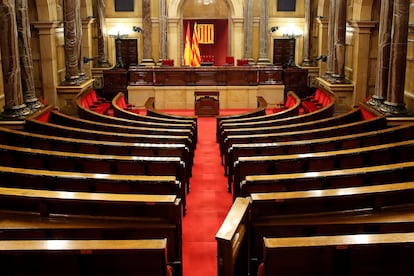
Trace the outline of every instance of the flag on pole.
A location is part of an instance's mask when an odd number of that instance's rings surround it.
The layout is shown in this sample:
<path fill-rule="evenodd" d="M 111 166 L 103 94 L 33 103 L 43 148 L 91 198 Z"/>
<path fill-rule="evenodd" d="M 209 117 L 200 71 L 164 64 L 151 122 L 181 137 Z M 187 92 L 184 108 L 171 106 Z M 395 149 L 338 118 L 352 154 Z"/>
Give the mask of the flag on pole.
<path fill-rule="evenodd" d="M 192 40 L 192 66 L 200 66 L 201 59 L 199 47 L 198 31 L 197 27 L 197 23 L 195 23 L 194 26 Z"/>
<path fill-rule="evenodd" d="M 184 65 L 191 66 L 192 64 L 192 50 L 190 38 L 190 27 L 188 22 L 187 27 L 185 39 L 184 57 Z"/>

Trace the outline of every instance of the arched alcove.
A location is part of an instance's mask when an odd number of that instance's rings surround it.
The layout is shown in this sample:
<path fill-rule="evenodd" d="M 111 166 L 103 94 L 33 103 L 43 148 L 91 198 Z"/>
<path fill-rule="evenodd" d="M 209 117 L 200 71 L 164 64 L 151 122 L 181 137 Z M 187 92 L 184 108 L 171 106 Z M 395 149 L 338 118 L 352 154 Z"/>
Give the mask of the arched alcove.
<path fill-rule="evenodd" d="M 195 32 L 194 28 L 196 23 L 200 29 L 199 46 L 201 61 L 213 63 L 213 65 L 221 65 L 225 64 L 227 56 L 229 52 L 229 47 L 230 43 L 229 38 L 229 22 L 230 14 L 228 4 L 226 0 L 209 0 L 213 2 L 202 2 L 206 0 L 188 1 L 188 0 L 184 2 L 182 9 L 183 33 L 182 41 L 185 45 L 187 26 L 190 30 L 190 36 Z"/>
<path fill-rule="evenodd" d="M 168 56 L 173 59 L 177 59 L 176 65 L 181 64 L 183 54 L 184 44 L 185 27 L 183 23 L 184 20 L 189 20 L 195 18 L 186 18 L 183 12 L 187 0 L 172 0 L 168 7 L 168 40 L 169 50 Z M 227 41 L 228 41 L 226 53 L 235 56 L 235 58 L 241 58 L 243 54 L 243 50 L 241 41 L 243 41 L 243 0 L 214 0 L 225 4 L 227 6 L 226 19 L 220 18 L 223 20 L 227 20 L 227 24 L 228 36 Z"/>

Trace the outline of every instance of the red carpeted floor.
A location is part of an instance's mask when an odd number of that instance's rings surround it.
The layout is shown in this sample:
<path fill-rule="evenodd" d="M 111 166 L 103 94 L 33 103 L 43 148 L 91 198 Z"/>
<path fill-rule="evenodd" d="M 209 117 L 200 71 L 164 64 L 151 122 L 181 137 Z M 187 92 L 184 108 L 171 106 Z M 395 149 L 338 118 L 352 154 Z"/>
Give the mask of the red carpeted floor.
<path fill-rule="evenodd" d="M 190 192 L 187 196 L 187 212 L 183 219 L 183 276 L 212 276 L 217 275 L 217 248 L 215 235 L 225 218 L 232 205 L 232 195 L 227 192 L 227 181 L 221 164 L 218 145 L 216 142 L 216 117 L 198 117 L 198 142 L 192 171 L 193 175 L 190 181 L 191 188 Z M 194 115 L 193 110 L 163 110 L 163 112 L 185 115 Z M 221 110 L 219 115 L 233 114 L 246 111 L 247 110 Z"/>
<path fill-rule="evenodd" d="M 199 138 L 195 154 L 193 170 L 193 175 L 190 181 L 191 188 L 190 192 L 187 196 L 187 211 L 186 215 L 183 219 L 183 276 L 212 276 L 217 275 L 217 260 L 216 256 L 217 248 L 215 238 L 215 234 L 221 225 L 231 206 L 232 202 L 232 197 L 227 191 L 227 181 L 223 173 L 223 168 L 220 163 L 219 149 L 215 139 L 215 133 L 216 119 L 213 117 L 198 117 L 198 128 Z"/>

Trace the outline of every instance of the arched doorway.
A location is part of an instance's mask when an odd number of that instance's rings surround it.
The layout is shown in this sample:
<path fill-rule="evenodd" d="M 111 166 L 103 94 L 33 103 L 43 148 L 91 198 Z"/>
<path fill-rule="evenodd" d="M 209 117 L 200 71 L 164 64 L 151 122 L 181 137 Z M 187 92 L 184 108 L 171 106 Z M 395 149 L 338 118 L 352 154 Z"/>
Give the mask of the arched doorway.
<path fill-rule="evenodd" d="M 199 44 L 200 54 L 202 58 L 202 63 L 212 65 L 221 65 L 225 63 L 225 58 L 228 54 L 229 44 L 229 29 L 228 22 L 229 14 L 227 0 L 198 0 L 196 1 L 184 1 L 182 8 L 183 30 L 183 44 L 185 43 L 186 29 L 189 25 L 191 35 L 195 32 L 194 27 L 196 23 L 200 31 Z"/>
<path fill-rule="evenodd" d="M 184 23 L 190 22 L 192 27 L 194 22 L 200 23 L 206 20 L 216 20 L 219 27 L 215 27 L 215 33 L 220 27 L 219 32 L 227 33 L 227 38 L 225 34 L 218 35 L 216 32 L 216 38 L 220 40 L 219 42 L 214 42 L 221 46 L 211 46 L 204 45 L 206 49 L 201 54 L 205 54 L 214 53 L 215 56 L 219 50 L 221 57 L 215 57 L 215 65 L 224 64 L 226 55 L 231 55 L 237 58 L 242 58 L 243 54 L 243 1 L 239 0 L 214 0 L 213 3 L 208 5 L 201 0 L 190 1 L 184 0 L 172 0 L 168 7 L 168 56 L 173 59 L 180 60 L 177 64 L 182 64 L 184 47 L 186 26 Z M 219 47 L 218 50 L 214 47 Z"/>

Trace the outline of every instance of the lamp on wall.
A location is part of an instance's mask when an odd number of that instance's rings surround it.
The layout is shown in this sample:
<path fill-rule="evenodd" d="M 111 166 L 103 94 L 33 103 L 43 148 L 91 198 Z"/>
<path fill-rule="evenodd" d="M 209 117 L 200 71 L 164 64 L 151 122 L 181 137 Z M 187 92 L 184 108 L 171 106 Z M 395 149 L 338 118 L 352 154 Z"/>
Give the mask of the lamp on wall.
<path fill-rule="evenodd" d="M 142 32 L 142 28 L 138 26 L 133 26 L 132 28 L 133 32 L 140 33 Z"/>
<path fill-rule="evenodd" d="M 116 47 L 116 63 L 114 67 L 114 69 L 118 69 L 126 67 L 125 66 L 123 62 L 121 51 L 121 39 L 127 38 L 128 36 L 128 31 L 127 33 L 125 29 L 119 27 L 115 27 L 109 31 L 109 35 L 110 37 L 115 39 Z"/>
<path fill-rule="evenodd" d="M 276 32 L 279 28 L 278 26 L 272 26 L 269 31 L 272 33 Z"/>

